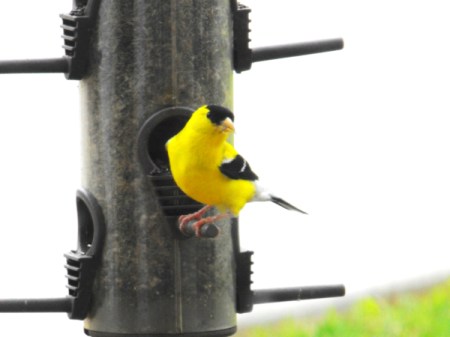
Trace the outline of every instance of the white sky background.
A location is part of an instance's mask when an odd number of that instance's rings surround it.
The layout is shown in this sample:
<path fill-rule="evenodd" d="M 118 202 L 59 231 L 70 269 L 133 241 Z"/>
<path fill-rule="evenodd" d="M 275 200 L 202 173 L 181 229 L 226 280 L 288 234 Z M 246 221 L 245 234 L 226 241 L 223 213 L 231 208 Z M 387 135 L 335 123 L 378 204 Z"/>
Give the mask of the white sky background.
<path fill-rule="evenodd" d="M 448 234 L 450 194 L 450 33 L 449 7 L 445 1 L 331 1 L 245 0 L 251 8 L 252 47 L 339 37 L 345 40 L 344 51 L 254 64 L 252 70 L 235 76 L 236 145 L 263 181 L 282 197 L 308 212 L 308 216 L 286 211 L 274 205 L 250 204 L 241 213 L 241 246 L 254 252 L 254 288 L 345 283 L 349 297 L 375 288 L 450 272 Z M 0 187 L 0 298 L 25 297 L 58 297 L 66 294 L 62 254 L 76 247 L 75 191 L 79 186 L 79 119 L 77 81 L 65 81 L 63 74 L 50 75 L 0 75 Z M 72 1 L 49 1 L 15 0 L 3 6 L 0 21 L 0 59 L 57 57 L 63 55 L 59 13 L 70 11 Z M 0 314 L 0 326 L 10 337 L 32 335 L 41 336 L 83 336 L 82 323 L 68 320 L 64 314 L 44 314 L 24 315 Z M 252 313 L 239 318 L 247 320 L 288 307 L 301 312 L 322 301 L 260 306 Z"/>

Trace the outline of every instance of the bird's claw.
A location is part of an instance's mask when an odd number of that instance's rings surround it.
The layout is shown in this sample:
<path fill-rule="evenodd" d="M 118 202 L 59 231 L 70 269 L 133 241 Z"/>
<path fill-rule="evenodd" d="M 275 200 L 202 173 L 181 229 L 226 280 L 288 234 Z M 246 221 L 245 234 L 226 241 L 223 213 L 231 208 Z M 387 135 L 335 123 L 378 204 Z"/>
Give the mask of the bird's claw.
<path fill-rule="evenodd" d="M 211 238 L 216 237 L 219 233 L 219 228 L 213 223 L 224 218 L 229 217 L 229 214 L 219 214 L 212 216 L 201 218 L 211 206 L 206 206 L 195 213 L 187 215 L 183 215 L 178 218 L 179 228 L 180 232 L 184 235 L 189 237 L 194 235 L 199 238 Z"/>
<path fill-rule="evenodd" d="M 214 217 L 208 217 L 195 222 L 192 226 L 193 230 L 195 234 L 195 236 L 199 238 L 204 237 L 212 238 L 217 236 L 219 234 L 219 230 L 217 226 L 216 225 L 212 223 L 212 221 Z"/>
<path fill-rule="evenodd" d="M 182 223 L 186 223 L 193 220 L 198 220 L 202 218 L 202 216 L 213 206 L 207 205 L 206 205 L 196 212 L 189 214 L 179 216 L 178 221 L 181 228 Z"/>
<path fill-rule="evenodd" d="M 191 221 L 182 221 L 179 226 L 180 232 L 184 235 L 190 237 L 194 235 L 199 238 L 211 238 L 215 237 L 219 234 L 219 230 L 217 226 L 209 221 L 209 218 L 205 218 L 194 222 L 190 220 Z"/>
<path fill-rule="evenodd" d="M 190 221 L 185 221 L 186 217 L 185 219 L 186 216 L 180 216 L 178 220 L 179 228 L 179 230 L 183 235 L 188 236 L 189 236 L 186 232 L 186 227 L 189 222 Z"/>
<path fill-rule="evenodd" d="M 191 237 L 193 232 L 193 230 L 197 237 L 197 233 L 194 229 L 194 225 L 199 221 L 195 218 L 191 217 L 188 215 L 184 216 L 180 216 L 178 220 L 179 222 L 179 230 L 184 236 Z"/>
<path fill-rule="evenodd" d="M 201 238 L 202 236 L 201 230 L 204 225 L 205 225 L 204 223 L 200 223 L 200 221 L 197 221 L 193 226 L 194 232 L 196 237 Z"/>

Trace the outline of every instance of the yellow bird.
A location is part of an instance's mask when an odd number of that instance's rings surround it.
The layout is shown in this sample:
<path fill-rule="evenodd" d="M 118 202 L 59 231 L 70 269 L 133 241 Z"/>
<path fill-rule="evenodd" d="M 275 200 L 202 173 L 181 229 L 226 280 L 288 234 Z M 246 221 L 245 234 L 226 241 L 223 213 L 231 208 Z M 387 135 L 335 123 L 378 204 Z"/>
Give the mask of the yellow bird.
<path fill-rule="evenodd" d="M 226 108 L 216 105 L 204 105 L 194 112 L 182 130 L 168 141 L 166 145 L 171 170 L 174 180 L 180 189 L 189 197 L 205 205 L 202 209 L 195 213 L 180 217 L 179 222 L 181 232 L 191 220 L 197 220 L 193 227 L 197 236 L 200 236 L 200 230 L 203 225 L 230 216 L 237 216 L 246 203 L 252 201 L 271 201 L 289 210 L 294 210 L 306 214 L 306 213 L 280 198 L 275 196 L 260 185 L 258 177 L 251 169 L 247 162 L 227 140 L 234 131 L 234 114 Z M 214 216 L 201 218 L 210 207 L 216 207 L 220 213 Z"/>

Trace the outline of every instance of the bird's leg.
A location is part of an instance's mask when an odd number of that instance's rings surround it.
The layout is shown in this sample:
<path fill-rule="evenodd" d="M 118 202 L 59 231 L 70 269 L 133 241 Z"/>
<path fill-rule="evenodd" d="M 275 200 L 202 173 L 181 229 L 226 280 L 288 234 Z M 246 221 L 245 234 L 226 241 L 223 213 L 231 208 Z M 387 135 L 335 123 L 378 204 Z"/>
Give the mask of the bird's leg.
<path fill-rule="evenodd" d="M 230 213 L 221 213 L 214 216 L 210 216 L 205 218 L 203 218 L 194 223 L 193 226 L 192 226 L 195 232 L 196 237 L 202 237 L 201 232 L 201 227 L 209 223 L 213 223 L 222 219 L 230 217 Z"/>
<path fill-rule="evenodd" d="M 183 233 L 185 233 L 185 228 L 188 223 L 193 220 L 199 220 L 208 210 L 212 208 L 212 206 L 208 205 L 207 205 L 203 207 L 198 211 L 190 214 L 185 215 L 181 215 L 178 219 L 179 226 L 179 230 Z"/>

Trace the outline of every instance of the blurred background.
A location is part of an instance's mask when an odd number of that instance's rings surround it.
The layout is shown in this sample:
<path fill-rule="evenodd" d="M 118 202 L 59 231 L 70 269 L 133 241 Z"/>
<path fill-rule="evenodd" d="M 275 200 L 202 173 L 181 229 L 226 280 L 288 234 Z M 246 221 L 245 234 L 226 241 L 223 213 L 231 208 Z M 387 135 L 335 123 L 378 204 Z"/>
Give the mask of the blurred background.
<path fill-rule="evenodd" d="M 250 204 L 240 213 L 242 249 L 254 251 L 254 289 L 264 288 L 343 283 L 348 290 L 345 298 L 256 306 L 252 313 L 239 316 L 239 325 L 245 327 L 289 315 L 299 317 L 334 307 L 341 307 L 358 298 L 390 291 L 425 287 L 450 277 L 449 249 L 450 159 L 449 155 L 450 133 L 450 55 L 448 3 L 436 0 L 422 1 L 334 1 L 244 0 L 251 9 L 252 47 L 342 37 L 346 41 L 343 51 L 254 64 L 250 71 L 235 75 L 236 146 L 265 183 L 285 199 L 308 212 L 307 216 L 285 211 L 274 205 Z M 76 247 L 75 190 L 80 187 L 80 149 L 78 81 L 66 81 L 62 74 L 49 75 L 0 75 L 0 82 L 0 220 L 0 298 L 58 297 L 66 294 L 63 253 Z M 39 1 L 17 0 L 3 5 L 0 23 L 0 60 L 57 57 L 63 54 L 59 14 L 71 11 L 71 1 L 51 0 Z M 68 320 L 65 314 L 1 314 L 0 325 L 10 336 L 38 335 L 75 337 L 83 335 L 81 322 Z"/>

